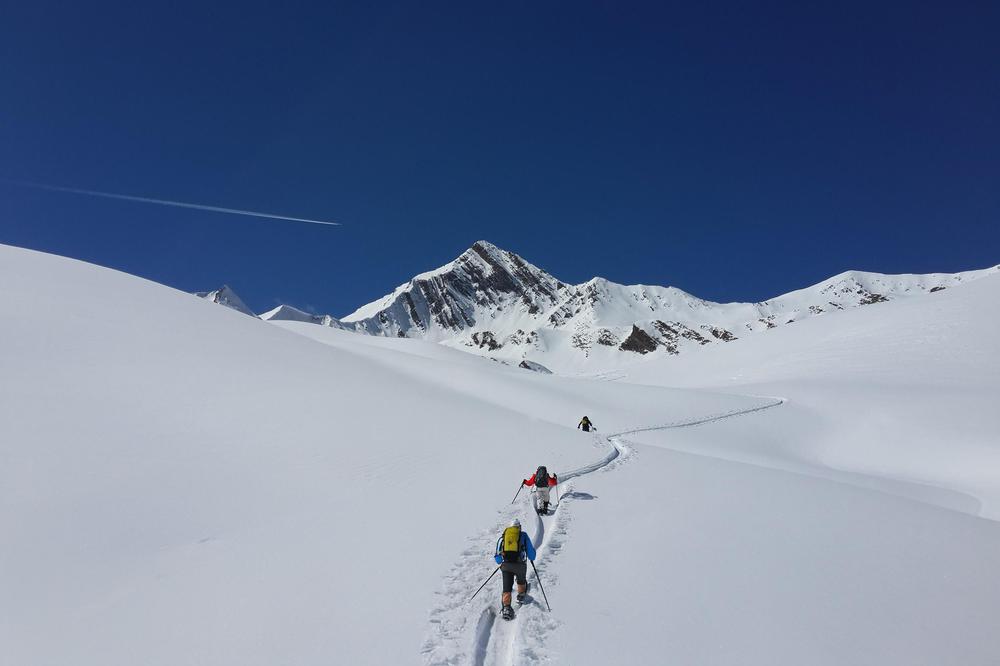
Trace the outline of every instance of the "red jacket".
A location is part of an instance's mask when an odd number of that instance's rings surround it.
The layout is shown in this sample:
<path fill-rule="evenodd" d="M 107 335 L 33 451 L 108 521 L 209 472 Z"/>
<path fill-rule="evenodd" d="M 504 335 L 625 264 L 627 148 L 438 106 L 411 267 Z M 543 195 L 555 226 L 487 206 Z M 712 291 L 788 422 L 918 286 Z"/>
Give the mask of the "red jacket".
<path fill-rule="evenodd" d="M 554 474 L 549 474 L 548 482 L 548 486 L 552 487 L 557 485 L 557 476 Z M 529 479 L 523 480 L 523 485 L 534 486 L 536 482 L 536 476 L 534 473 Z"/>

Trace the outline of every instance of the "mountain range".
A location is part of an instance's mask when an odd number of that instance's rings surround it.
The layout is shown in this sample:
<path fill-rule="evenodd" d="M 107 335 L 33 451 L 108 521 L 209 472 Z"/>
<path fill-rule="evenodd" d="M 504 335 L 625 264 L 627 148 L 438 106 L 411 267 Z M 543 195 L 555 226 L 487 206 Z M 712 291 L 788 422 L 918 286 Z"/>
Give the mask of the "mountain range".
<path fill-rule="evenodd" d="M 609 370 L 642 357 L 679 355 L 701 347 L 728 342 L 810 318 L 888 301 L 929 295 L 1000 271 L 1000 266 L 958 273 L 888 275 L 850 270 L 811 286 L 756 303 L 718 303 L 702 299 L 674 287 L 620 284 L 598 277 L 576 285 L 565 283 L 516 254 L 480 240 L 454 260 L 434 270 L 417 275 L 390 293 L 339 319 L 329 315 L 314 315 L 284 304 L 259 316 L 263 319 L 301 321 L 378 336 L 416 338 L 440 343 L 531 369 L 579 373 Z M 250 311 L 229 287 L 202 295 L 245 313 Z"/>

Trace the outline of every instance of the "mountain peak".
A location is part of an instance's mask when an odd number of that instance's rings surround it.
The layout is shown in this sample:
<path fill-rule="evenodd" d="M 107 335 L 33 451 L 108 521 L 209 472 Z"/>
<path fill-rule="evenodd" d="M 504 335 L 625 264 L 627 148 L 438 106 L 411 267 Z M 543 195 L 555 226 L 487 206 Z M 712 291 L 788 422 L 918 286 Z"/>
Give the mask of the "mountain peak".
<path fill-rule="evenodd" d="M 558 303 L 557 293 L 566 287 L 563 283 L 519 256 L 481 239 L 451 262 L 439 268 L 416 276 L 385 297 L 360 308 L 342 319 L 372 334 L 443 339 L 465 330 L 476 328 L 482 321 L 494 322 L 497 317 L 514 318 L 525 314 L 532 316 Z"/>
<path fill-rule="evenodd" d="M 504 253 L 505 251 L 489 241 L 483 240 L 478 240 L 470 247 L 469 251 L 493 253 Z"/>
<path fill-rule="evenodd" d="M 473 266 L 488 275 L 498 272 L 513 275 L 527 271 L 531 273 L 548 275 L 545 271 L 531 264 L 515 253 L 501 248 L 485 240 L 479 240 L 447 266 L 451 269 L 474 270 Z"/>
<path fill-rule="evenodd" d="M 229 285 L 224 285 L 217 290 L 204 292 L 196 292 L 195 295 L 199 297 L 230 308 L 244 314 L 255 317 L 257 317 Z"/>

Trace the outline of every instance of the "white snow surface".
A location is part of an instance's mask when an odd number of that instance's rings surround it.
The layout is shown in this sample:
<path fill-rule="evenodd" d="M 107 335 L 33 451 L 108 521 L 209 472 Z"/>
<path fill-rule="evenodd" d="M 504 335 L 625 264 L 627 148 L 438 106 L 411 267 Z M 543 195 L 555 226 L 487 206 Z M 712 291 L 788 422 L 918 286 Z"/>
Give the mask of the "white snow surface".
<path fill-rule="evenodd" d="M 68 259 L 0 245 L 0 646 L 11 664 L 760 664 L 995 664 L 1000 662 L 1000 602 L 997 435 L 999 277 L 923 296 L 813 319 L 679 357 L 647 357 L 589 380 L 538 374 L 420 340 L 365 336 L 296 321 L 252 319 L 139 278 Z M 470 604 L 468 598 L 493 569 L 492 550 L 500 527 L 519 516 L 540 546 L 537 567 L 553 610 L 548 613 L 537 585 L 513 622 L 497 619 L 498 577 Z M 537 518 L 524 491 L 513 506 L 510 497 L 540 463 L 562 477 L 555 514 Z M 586 412 L 601 431 L 586 435 L 573 428 Z"/>

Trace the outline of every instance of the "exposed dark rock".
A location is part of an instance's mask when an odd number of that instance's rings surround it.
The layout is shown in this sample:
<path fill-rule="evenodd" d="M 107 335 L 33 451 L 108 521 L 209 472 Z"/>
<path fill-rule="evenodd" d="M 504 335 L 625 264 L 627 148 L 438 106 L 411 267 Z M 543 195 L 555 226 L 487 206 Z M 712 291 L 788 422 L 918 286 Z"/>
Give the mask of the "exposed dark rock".
<path fill-rule="evenodd" d="M 406 308 L 411 320 L 415 326 L 425 331 L 425 327 L 418 312 L 411 296 L 408 292 L 403 295 L 403 303 Z"/>
<path fill-rule="evenodd" d="M 678 341 L 680 335 L 678 329 L 675 328 L 662 321 L 658 320 L 652 323 L 654 327 L 658 330 L 663 338 L 661 342 L 669 354 L 674 355 L 679 354 Z"/>
<path fill-rule="evenodd" d="M 537 330 L 527 333 L 521 329 L 520 329 L 506 337 L 505 344 L 524 345 L 536 343 L 538 336 Z"/>
<path fill-rule="evenodd" d="M 686 326 L 680 325 L 679 326 L 681 330 L 680 335 L 685 338 L 696 342 L 701 345 L 709 344 L 711 340 L 709 340 L 696 331 Z"/>
<path fill-rule="evenodd" d="M 572 310 L 565 305 L 563 305 L 549 316 L 548 321 L 551 324 L 556 327 L 560 326 L 566 323 L 566 320 L 571 319 L 574 315 Z"/>
<path fill-rule="evenodd" d="M 490 351 L 494 351 L 501 348 L 502 346 L 495 338 L 494 334 L 490 331 L 479 332 L 473 333 L 471 337 L 476 346 L 480 348 L 480 349 L 485 348 Z"/>
<path fill-rule="evenodd" d="M 629 351 L 641 354 L 645 354 L 653 351 L 657 348 L 658 344 L 651 336 L 636 325 L 633 325 L 633 329 L 629 335 L 619 348 L 623 351 Z"/>
<path fill-rule="evenodd" d="M 931 293 L 933 293 L 944 290 L 947 288 L 943 286 L 935 286 L 928 291 Z"/>
<path fill-rule="evenodd" d="M 542 374 L 553 374 L 550 370 L 543 365 L 532 361 L 522 360 L 517 367 L 521 368 Z"/>
<path fill-rule="evenodd" d="M 717 339 L 727 342 L 732 341 L 737 339 L 737 336 L 736 336 L 728 330 L 716 327 L 710 327 L 710 331 L 713 336 Z"/>
<path fill-rule="evenodd" d="M 608 329 L 603 328 L 598 331 L 597 342 L 599 344 L 607 346 L 617 346 L 619 343 L 619 339 Z"/>
<path fill-rule="evenodd" d="M 888 298 L 880 294 L 868 292 L 865 296 L 860 302 L 860 305 L 868 305 L 881 302 L 885 302 L 889 300 Z"/>
<path fill-rule="evenodd" d="M 585 332 L 576 332 L 571 339 L 571 345 L 575 348 L 583 350 L 589 356 L 589 351 L 592 345 L 592 340 L 589 334 Z"/>
<path fill-rule="evenodd" d="M 653 323 L 653 325 L 658 331 L 666 337 L 676 340 L 679 335 L 679 331 L 675 328 L 662 321 L 658 320 Z"/>

